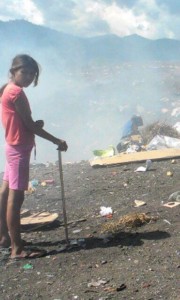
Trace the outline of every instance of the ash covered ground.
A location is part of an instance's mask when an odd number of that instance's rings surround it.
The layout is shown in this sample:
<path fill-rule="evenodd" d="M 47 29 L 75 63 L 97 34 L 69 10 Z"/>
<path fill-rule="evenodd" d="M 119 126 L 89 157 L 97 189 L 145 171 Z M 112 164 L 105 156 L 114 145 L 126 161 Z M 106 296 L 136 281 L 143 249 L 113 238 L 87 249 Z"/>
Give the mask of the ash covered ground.
<path fill-rule="evenodd" d="M 46 179 L 54 179 L 54 184 L 44 186 L 38 185 L 35 192 L 26 196 L 23 208 L 28 209 L 32 212 L 47 211 L 60 214 L 58 220 L 41 228 L 34 228 L 22 225 L 22 233 L 23 239 L 37 247 L 47 250 L 47 256 L 32 260 L 10 261 L 7 253 L 0 252 L 0 299 L 32 300 L 36 299 L 51 300 L 59 299 L 64 300 L 74 299 L 87 300 L 123 299 L 150 300 L 178 300 L 180 292 L 178 283 L 179 279 L 180 267 L 179 215 L 180 205 L 173 208 L 164 207 L 163 204 L 167 202 L 169 197 L 172 193 L 180 190 L 180 159 L 176 159 L 174 164 L 170 159 L 163 161 L 153 162 L 150 171 L 137 173 L 133 171 L 144 163 L 136 163 L 103 168 L 92 168 L 87 161 L 63 165 L 64 182 L 69 240 L 79 241 L 79 244 L 67 249 L 63 248 L 66 242 L 63 221 L 61 194 L 58 165 L 42 166 L 32 166 L 31 171 L 31 179 L 42 181 Z M 157 221 L 153 221 L 141 227 L 131 229 L 126 227 L 114 235 L 105 235 L 101 233 L 102 225 L 134 212 L 142 212 L 152 216 L 158 217 Z M 100 215 L 100 206 L 111 207 L 113 210 L 113 217 L 109 219 Z M 143 200 L 147 205 L 136 208 L 133 200 Z M 167 172 L 171 172 L 171 176 L 167 176 Z M 30 269 L 26 269 L 27 263 Z"/>

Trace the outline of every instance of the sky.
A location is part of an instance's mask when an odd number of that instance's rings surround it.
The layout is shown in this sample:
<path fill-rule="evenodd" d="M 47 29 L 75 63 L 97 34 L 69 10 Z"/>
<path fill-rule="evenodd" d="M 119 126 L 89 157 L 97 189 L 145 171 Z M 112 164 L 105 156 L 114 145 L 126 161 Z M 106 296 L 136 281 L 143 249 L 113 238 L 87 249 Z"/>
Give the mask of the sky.
<path fill-rule="evenodd" d="M 137 34 L 150 39 L 168 38 L 180 40 L 180 0 L 5 0 L 0 0 L 0 21 L 7 21 L 17 19 L 23 19 L 36 24 L 45 26 L 59 31 L 78 36 L 85 37 L 89 37 L 107 34 L 114 34 L 121 37 L 133 34 Z"/>

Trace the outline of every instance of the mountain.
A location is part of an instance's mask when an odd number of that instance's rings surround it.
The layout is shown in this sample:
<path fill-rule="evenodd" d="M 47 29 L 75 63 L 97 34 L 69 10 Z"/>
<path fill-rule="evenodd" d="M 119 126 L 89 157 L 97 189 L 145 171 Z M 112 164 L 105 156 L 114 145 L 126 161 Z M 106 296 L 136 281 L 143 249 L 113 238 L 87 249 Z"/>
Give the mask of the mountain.
<path fill-rule="evenodd" d="M 73 36 L 41 26 L 32 24 L 32 23 L 22 20 L 15 20 L 17 21 L 0 22 L 0 38 L 1 42 L 0 49 L 2 53 L 5 46 L 8 52 L 21 52 L 24 48 L 31 52 L 34 47 L 38 53 L 40 51 L 43 56 L 42 49 L 47 53 L 53 49 L 60 59 L 68 65 L 86 65 L 90 63 L 116 63 L 124 61 L 148 61 L 152 60 L 171 61 L 180 61 L 180 41 L 168 39 L 150 40 L 137 35 L 133 35 L 121 38 L 115 35 L 107 35 L 89 38 L 81 38 Z"/>
<path fill-rule="evenodd" d="M 25 91 L 30 101 L 34 120 L 43 119 L 45 123 L 45 129 L 56 136 L 67 140 L 69 147 L 68 151 L 64 155 L 66 160 L 72 161 L 92 158 L 94 149 L 105 149 L 110 145 L 117 145 L 121 136 L 121 129 L 124 123 L 135 113 L 142 114 L 144 124 L 154 121 L 161 120 L 173 123 L 177 122 L 179 117 L 180 97 L 180 86 L 179 82 L 180 72 L 180 41 L 167 39 L 151 40 L 135 35 L 128 36 L 121 38 L 115 35 L 107 35 L 88 38 L 82 38 L 70 35 L 41 26 L 35 25 L 23 20 L 18 21 L 0 22 L 0 51 L 1 55 L 0 78 L 0 85 L 7 82 L 8 72 L 12 58 L 19 53 L 26 53 L 34 57 L 41 66 L 41 71 L 39 84 L 36 88 L 30 87 Z M 57 159 L 57 152 L 50 143 L 37 137 L 37 162 L 53 161 Z M 3 131 L 0 129 L 0 149 L 4 143 Z M 0 162 L 0 169 L 3 169 L 3 158 Z"/>

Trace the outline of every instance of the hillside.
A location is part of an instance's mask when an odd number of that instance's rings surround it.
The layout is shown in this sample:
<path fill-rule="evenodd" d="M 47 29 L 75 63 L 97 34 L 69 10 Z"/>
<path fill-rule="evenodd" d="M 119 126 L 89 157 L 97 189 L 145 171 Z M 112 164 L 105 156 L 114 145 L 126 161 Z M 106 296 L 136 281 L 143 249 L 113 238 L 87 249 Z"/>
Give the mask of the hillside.
<path fill-rule="evenodd" d="M 135 35 L 124 37 L 123 38 L 113 35 L 108 35 L 89 38 L 81 38 L 73 36 L 41 26 L 33 24 L 23 20 L 15 20 L 17 21 L 0 22 L 0 32 L 1 44 L 0 48 L 3 53 L 4 45 L 9 52 L 20 52 L 25 49 L 29 51 L 34 51 L 34 47 L 38 53 L 43 48 L 47 50 L 54 50 L 59 55 L 59 59 L 64 59 L 68 65 L 71 63 L 75 65 L 78 63 L 85 65 L 89 63 L 106 63 L 104 62 L 115 63 L 126 61 L 145 61 L 149 60 L 174 61 L 180 60 L 180 41 L 167 39 L 151 40 Z"/>

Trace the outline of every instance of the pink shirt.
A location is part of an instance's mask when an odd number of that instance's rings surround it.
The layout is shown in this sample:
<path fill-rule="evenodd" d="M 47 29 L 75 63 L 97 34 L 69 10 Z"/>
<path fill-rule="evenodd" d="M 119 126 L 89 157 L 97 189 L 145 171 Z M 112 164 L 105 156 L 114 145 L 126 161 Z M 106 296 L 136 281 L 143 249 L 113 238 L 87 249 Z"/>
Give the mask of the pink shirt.
<path fill-rule="evenodd" d="M 15 102 L 20 96 L 27 104 L 28 110 L 31 112 L 30 106 L 27 98 L 22 88 L 18 86 L 11 82 L 6 86 L 4 90 L 1 98 L 2 110 L 1 114 L 3 127 L 5 128 L 5 136 L 6 142 L 10 145 L 30 145 L 34 144 L 34 134 L 26 128 L 21 118 L 15 109 Z"/>

